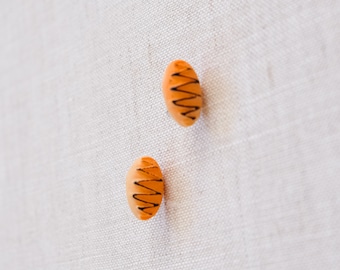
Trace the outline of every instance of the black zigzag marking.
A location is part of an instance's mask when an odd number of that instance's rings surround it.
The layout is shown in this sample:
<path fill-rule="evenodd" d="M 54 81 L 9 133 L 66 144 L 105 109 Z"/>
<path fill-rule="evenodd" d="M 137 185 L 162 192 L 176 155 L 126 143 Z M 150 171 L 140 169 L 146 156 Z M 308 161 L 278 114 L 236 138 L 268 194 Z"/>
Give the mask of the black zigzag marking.
<path fill-rule="evenodd" d="M 157 166 L 153 166 L 152 163 L 146 162 L 148 161 L 142 161 L 151 165 L 151 166 L 144 167 L 142 168 L 138 168 L 137 171 L 139 171 L 149 175 L 156 178 L 152 179 L 148 178 L 143 180 L 135 181 L 134 184 L 138 186 L 142 187 L 150 191 L 150 193 L 147 193 L 133 194 L 133 198 L 138 201 L 148 204 L 150 206 L 140 207 L 137 208 L 147 214 L 151 215 L 153 215 L 145 211 L 147 209 L 157 207 L 159 206 L 159 204 L 143 200 L 137 197 L 138 196 L 145 195 L 150 196 L 161 195 L 163 194 L 155 190 L 144 185 L 142 184 L 145 182 L 162 182 L 162 179 L 158 178 L 157 177 L 157 176 L 145 170 L 146 169 L 158 168 Z"/>
<path fill-rule="evenodd" d="M 201 95 L 185 90 L 180 89 L 181 87 L 192 84 L 199 84 L 199 80 L 195 78 L 190 77 L 182 75 L 181 74 L 182 70 L 181 72 L 177 72 L 172 74 L 171 76 L 175 76 L 189 79 L 192 81 L 184 83 L 175 87 L 172 87 L 171 90 L 172 91 L 184 93 L 189 95 L 188 97 L 175 100 L 172 101 L 175 106 L 182 107 L 189 109 L 186 111 L 181 113 L 182 115 L 191 119 L 194 120 L 197 118 L 189 115 L 187 114 L 189 114 L 196 111 L 200 109 L 200 107 L 196 106 L 180 104 L 180 102 L 188 100 L 194 99 L 197 97 L 201 97 Z M 192 70 L 192 68 L 187 68 L 185 71 Z"/>

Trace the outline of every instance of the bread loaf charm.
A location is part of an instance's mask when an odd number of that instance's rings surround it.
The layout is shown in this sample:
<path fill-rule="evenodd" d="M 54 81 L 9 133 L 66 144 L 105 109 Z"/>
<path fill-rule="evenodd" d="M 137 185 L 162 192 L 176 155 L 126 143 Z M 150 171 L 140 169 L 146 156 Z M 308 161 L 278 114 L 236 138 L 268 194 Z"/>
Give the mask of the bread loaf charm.
<path fill-rule="evenodd" d="M 182 60 L 176 60 L 171 62 L 166 69 L 163 80 L 163 92 L 168 111 L 175 120 L 181 125 L 185 127 L 192 126 L 199 117 L 202 105 L 202 93 L 198 78 L 190 64 Z"/>
<path fill-rule="evenodd" d="M 129 205 L 133 213 L 137 218 L 142 220 L 146 220 L 154 216 L 157 212 L 161 204 L 164 192 L 164 186 L 163 182 L 161 169 L 157 163 L 153 158 L 149 157 L 143 157 L 136 160 L 130 169 L 127 175 L 126 180 L 126 192 Z"/>

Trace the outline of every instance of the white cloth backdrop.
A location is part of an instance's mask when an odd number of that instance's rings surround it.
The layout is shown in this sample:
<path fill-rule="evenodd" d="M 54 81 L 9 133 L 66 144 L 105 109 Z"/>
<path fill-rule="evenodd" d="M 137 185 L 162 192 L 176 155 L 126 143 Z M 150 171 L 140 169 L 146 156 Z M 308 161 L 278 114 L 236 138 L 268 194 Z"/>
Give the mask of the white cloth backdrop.
<path fill-rule="evenodd" d="M 51 1 L 2 1 L 0 13 L 0 270 L 103 269 L 314 269 L 340 269 L 340 1 L 332 0 L 182 1 Z M 193 127 L 186 128 L 179 127 L 166 112 L 160 87 L 164 69 L 174 59 L 185 59 L 196 69 L 204 90 L 204 105 L 202 117 Z M 125 194 L 125 176 L 132 162 L 143 154 L 153 156 L 162 167 L 166 184 L 165 200 L 157 216 L 146 222 L 137 220 L 129 210 Z"/>

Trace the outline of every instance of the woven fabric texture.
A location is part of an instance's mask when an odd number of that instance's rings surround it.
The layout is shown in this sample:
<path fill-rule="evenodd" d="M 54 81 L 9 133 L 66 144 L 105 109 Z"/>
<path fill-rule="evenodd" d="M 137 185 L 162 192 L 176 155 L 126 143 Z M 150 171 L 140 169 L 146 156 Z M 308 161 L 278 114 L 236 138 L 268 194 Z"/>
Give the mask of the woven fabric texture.
<path fill-rule="evenodd" d="M 159 1 L 50 1 L 14 0 L 1 3 L 0 15 L 0 269 L 19 270 L 182 269 L 325 270 L 340 269 L 340 0 L 297 0 Z M 161 90 L 162 75 L 167 65 L 174 59 L 185 59 L 196 69 L 204 92 L 204 104 L 201 117 L 193 127 L 181 128 L 167 113 Z M 159 213 L 149 221 L 138 221 L 130 211 L 125 194 L 125 176 L 133 161 L 143 155 L 149 155 L 156 159 L 164 172 L 165 196 Z"/>

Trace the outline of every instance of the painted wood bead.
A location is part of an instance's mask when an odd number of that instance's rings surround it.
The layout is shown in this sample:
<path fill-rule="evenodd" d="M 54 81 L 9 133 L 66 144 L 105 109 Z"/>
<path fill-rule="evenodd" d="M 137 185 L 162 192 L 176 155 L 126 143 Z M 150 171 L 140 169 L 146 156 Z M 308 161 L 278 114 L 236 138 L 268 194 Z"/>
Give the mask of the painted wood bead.
<path fill-rule="evenodd" d="M 202 93 L 198 78 L 194 70 L 191 65 L 183 60 L 176 60 L 171 62 L 166 69 L 163 80 L 163 93 L 168 110 L 172 117 L 181 125 L 185 127 L 193 125 L 199 117 L 202 105 Z"/>
<path fill-rule="evenodd" d="M 145 220 L 149 219 L 154 216 L 157 212 L 161 204 L 164 192 L 164 186 L 162 174 L 160 167 L 154 159 L 150 157 L 141 157 L 134 162 L 127 175 L 126 180 L 126 192 L 129 205 L 133 213 L 138 219 Z"/>

